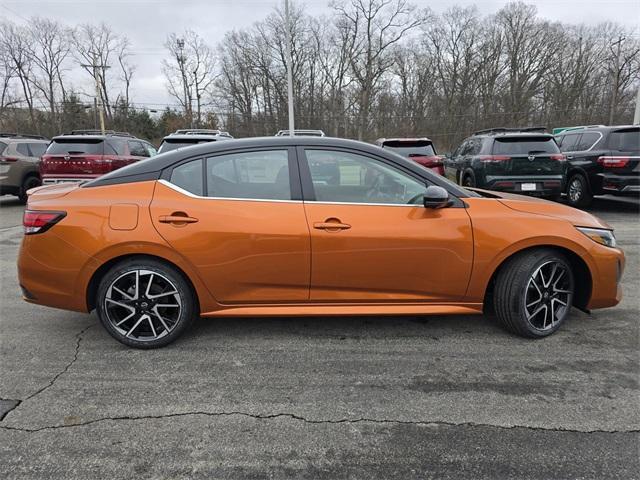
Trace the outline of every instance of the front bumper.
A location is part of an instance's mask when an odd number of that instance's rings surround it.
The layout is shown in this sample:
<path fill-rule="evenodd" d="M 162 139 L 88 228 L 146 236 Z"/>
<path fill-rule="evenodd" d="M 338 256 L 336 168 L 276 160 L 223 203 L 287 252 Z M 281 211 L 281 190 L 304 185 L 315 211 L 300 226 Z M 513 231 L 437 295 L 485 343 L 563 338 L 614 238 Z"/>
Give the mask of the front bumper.
<path fill-rule="evenodd" d="M 618 248 L 612 248 L 597 244 L 590 250 L 591 258 L 595 264 L 591 267 L 592 281 L 592 288 L 591 297 L 587 307 L 589 309 L 594 309 L 610 307 L 617 305 L 622 299 L 622 292 L 621 281 L 624 271 L 626 262 L 624 253 Z"/>

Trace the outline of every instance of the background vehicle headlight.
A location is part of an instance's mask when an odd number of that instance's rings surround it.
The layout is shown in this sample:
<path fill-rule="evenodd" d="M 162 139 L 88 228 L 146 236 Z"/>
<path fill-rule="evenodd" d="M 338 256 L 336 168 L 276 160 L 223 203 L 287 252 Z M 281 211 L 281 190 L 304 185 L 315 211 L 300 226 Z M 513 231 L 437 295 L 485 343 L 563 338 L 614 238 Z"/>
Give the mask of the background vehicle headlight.
<path fill-rule="evenodd" d="M 576 227 L 577 229 L 597 243 L 610 247 L 616 247 L 616 240 L 612 230 L 592 228 L 580 227 Z"/>

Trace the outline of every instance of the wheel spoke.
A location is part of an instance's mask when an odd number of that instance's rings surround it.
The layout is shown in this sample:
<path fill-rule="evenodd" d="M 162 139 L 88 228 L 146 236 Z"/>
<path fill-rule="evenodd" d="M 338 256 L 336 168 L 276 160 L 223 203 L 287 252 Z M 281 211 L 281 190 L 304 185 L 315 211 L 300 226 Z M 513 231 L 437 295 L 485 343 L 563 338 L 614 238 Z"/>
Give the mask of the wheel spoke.
<path fill-rule="evenodd" d="M 157 306 L 152 309 L 154 313 L 158 318 L 167 332 L 171 331 L 170 330 L 170 329 L 163 318 L 158 312 L 157 310 Z"/>
<path fill-rule="evenodd" d="M 116 323 L 115 326 L 119 326 L 128 320 L 136 314 L 135 310 L 123 319 Z"/>
<path fill-rule="evenodd" d="M 136 270 L 135 273 L 135 287 L 133 300 L 135 300 L 139 299 L 139 277 L 140 273 L 139 270 Z"/>
<path fill-rule="evenodd" d="M 119 306 L 127 309 L 133 312 L 135 312 L 135 308 L 133 306 L 114 300 L 110 298 L 106 298 L 105 301 Z"/>
<path fill-rule="evenodd" d="M 548 309 L 547 305 L 543 305 L 542 307 L 544 310 L 545 311 L 544 316 L 543 325 L 543 329 L 547 327 L 547 323 Z"/>
<path fill-rule="evenodd" d="M 145 293 L 145 295 L 147 298 L 151 298 L 150 295 L 150 291 L 152 284 L 154 276 L 154 275 L 152 272 L 149 277 L 149 281 L 148 281 Z"/>
<path fill-rule="evenodd" d="M 174 295 L 178 293 L 176 290 L 174 290 L 172 291 L 163 293 L 152 295 L 147 295 L 148 298 L 151 299 L 159 298 L 171 295 Z"/>
<path fill-rule="evenodd" d="M 535 309 L 533 313 L 529 314 L 528 315 L 528 320 L 529 320 L 533 318 L 544 309 L 547 307 L 544 304 Z"/>
<path fill-rule="evenodd" d="M 153 324 L 153 322 L 150 316 L 147 316 L 147 319 L 152 331 L 154 337 L 157 337 L 157 334 L 155 328 Z"/>
<path fill-rule="evenodd" d="M 144 315 L 143 313 L 133 326 L 126 334 L 127 337 L 139 326 L 141 322 L 145 320 L 145 318 L 148 318 L 148 315 Z"/>
<path fill-rule="evenodd" d="M 124 297 L 128 300 L 134 300 L 134 298 L 119 288 L 115 286 L 113 286 L 113 290 L 114 290 Z"/>

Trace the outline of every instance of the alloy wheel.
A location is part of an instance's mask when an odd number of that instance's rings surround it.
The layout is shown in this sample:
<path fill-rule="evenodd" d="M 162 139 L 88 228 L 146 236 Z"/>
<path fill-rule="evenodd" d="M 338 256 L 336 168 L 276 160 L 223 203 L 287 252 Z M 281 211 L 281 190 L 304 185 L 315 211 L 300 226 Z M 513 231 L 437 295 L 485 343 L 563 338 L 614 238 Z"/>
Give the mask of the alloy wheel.
<path fill-rule="evenodd" d="M 548 261 L 539 266 L 530 277 L 525 292 L 525 307 L 526 319 L 533 328 L 541 331 L 545 331 L 553 328 L 565 318 L 572 304 L 573 290 L 571 277 L 566 266 L 556 261 Z"/>
<path fill-rule="evenodd" d="M 579 177 L 575 177 L 570 183 L 569 188 L 568 195 L 571 201 L 575 203 L 579 201 L 583 194 L 583 187 L 582 182 Z"/>
<path fill-rule="evenodd" d="M 155 271 L 139 269 L 127 272 L 115 279 L 107 289 L 104 301 L 104 310 L 108 320 L 115 330 L 125 337 L 144 342 L 157 340 L 169 334 L 179 322 L 183 306 L 178 290 L 172 281 L 165 276 Z"/>

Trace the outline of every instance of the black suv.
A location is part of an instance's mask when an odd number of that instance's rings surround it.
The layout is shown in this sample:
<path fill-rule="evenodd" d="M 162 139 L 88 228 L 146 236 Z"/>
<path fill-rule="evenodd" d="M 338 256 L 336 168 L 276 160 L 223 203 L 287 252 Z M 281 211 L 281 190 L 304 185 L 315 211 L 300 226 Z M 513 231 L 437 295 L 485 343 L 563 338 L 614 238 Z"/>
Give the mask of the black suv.
<path fill-rule="evenodd" d="M 463 141 L 450 157 L 445 160 L 445 176 L 464 186 L 511 192 L 555 199 L 560 197 L 566 177 L 567 163 L 565 156 L 560 151 L 552 135 L 545 132 L 545 127 L 531 127 L 518 129 L 496 128 L 475 132 L 472 136 Z"/>
<path fill-rule="evenodd" d="M 566 154 L 569 164 L 567 186 L 566 190 L 568 204 L 578 207 L 587 207 L 592 201 L 594 195 L 610 194 L 623 195 L 637 195 L 640 191 L 640 126 L 590 126 L 563 131 L 555 137 L 562 152 Z"/>

